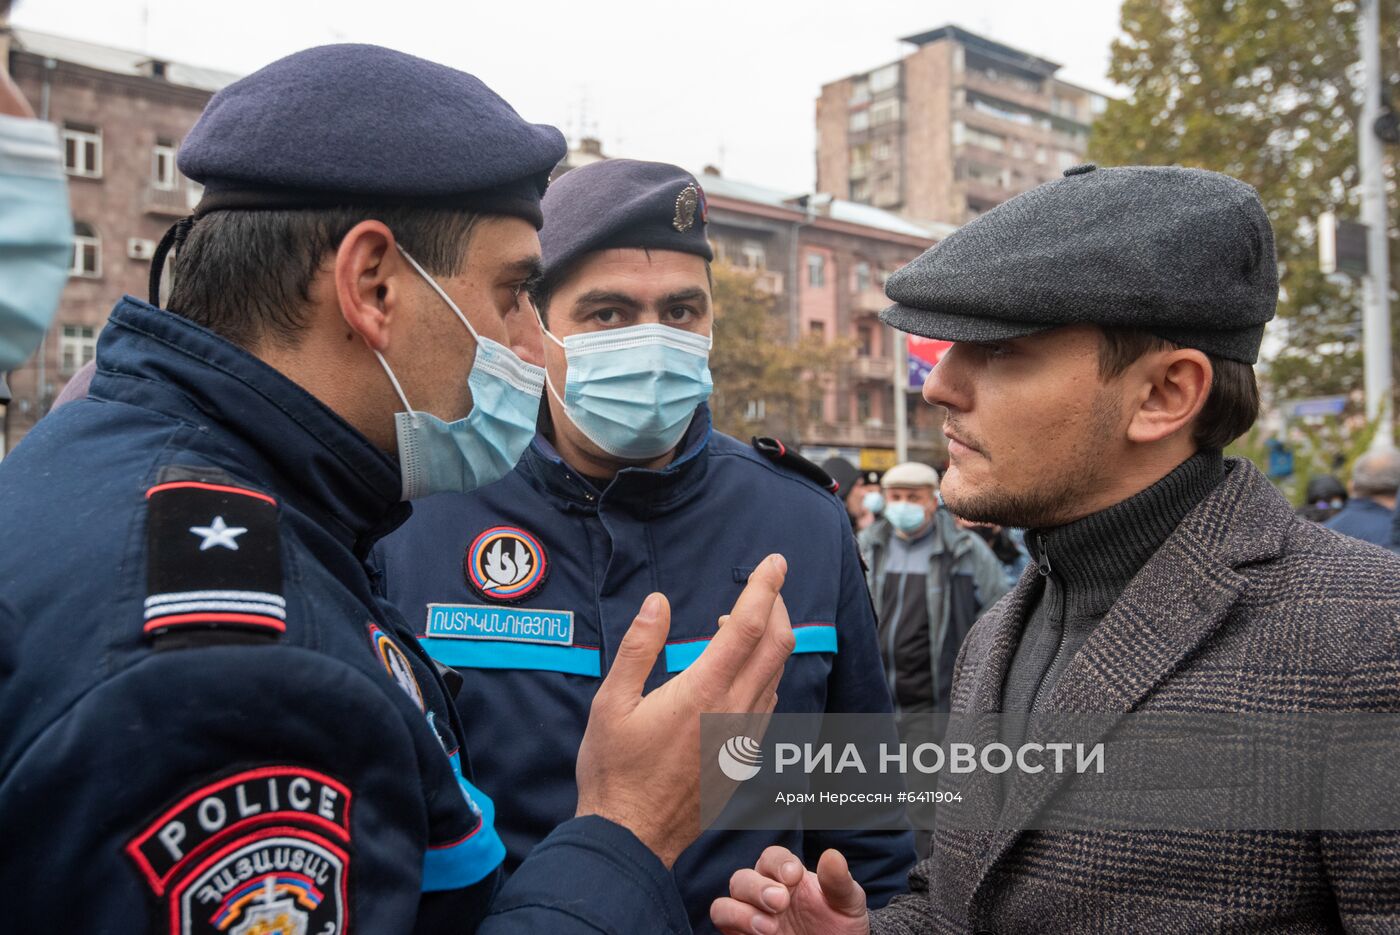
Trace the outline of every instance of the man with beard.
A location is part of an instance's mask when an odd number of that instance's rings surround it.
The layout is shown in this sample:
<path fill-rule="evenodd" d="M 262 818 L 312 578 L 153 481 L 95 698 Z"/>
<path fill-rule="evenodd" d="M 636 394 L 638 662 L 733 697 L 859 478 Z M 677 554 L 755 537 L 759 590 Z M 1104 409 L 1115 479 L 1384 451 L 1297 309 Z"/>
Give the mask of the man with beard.
<path fill-rule="evenodd" d="M 1255 190 L 1229 177 L 1196 169 L 1082 166 L 979 217 L 889 279 L 885 322 L 915 334 L 956 341 L 923 385 L 927 402 L 946 407 L 951 462 L 941 488 L 948 509 L 972 520 L 1026 528 L 1036 569 L 973 626 L 954 674 L 952 711 L 1014 715 L 1081 713 L 1120 719 L 1130 712 L 1241 714 L 1400 711 L 1400 561 L 1302 520 L 1250 462 L 1221 455 L 1254 421 L 1259 401 L 1252 366 L 1279 293 L 1272 230 Z M 731 897 L 716 901 L 711 914 L 723 932 L 842 934 L 988 932 L 1394 931 L 1400 923 L 1400 832 L 1305 830 L 1026 830 L 1035 813 L 1011 823 L 1004 812 L 994 831 L 937 827 L 932 852 L 911 874 L 911 894 L 868 914 L 839 853 L 824 853 L 814 874 L 776 847 L 731 880 Z"/>

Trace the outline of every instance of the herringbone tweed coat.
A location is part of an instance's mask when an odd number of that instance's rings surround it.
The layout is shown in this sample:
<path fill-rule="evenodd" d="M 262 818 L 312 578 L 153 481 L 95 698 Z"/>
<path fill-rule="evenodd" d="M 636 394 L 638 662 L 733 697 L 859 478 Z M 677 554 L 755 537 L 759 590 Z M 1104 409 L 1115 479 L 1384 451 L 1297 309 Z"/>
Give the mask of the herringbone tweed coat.
<path fill-rule="evenodd" d="M 1231 712 L 1400 712 L 1400 557 L 1302 521 L 1251 463 L 1230 458 L 1225 479 L 1190 513 L 1130 584 L 1067 668 L 1045 704 L 1046 709 L 1088 712 L 1172 711 Z M 911 892 L 871 916 L 874 935 L 970 932 L 1021 933 L 1243 933 L 1400 932 L 1400 832 L 963 831 L 938 828 L 930 856 L 911 872 Z M 1039 587 L 1033 566 L 1013 590 L 976 623 L 959 658 L 953 688 L 953 711 L 998 711 L 1005 674 Z"/>

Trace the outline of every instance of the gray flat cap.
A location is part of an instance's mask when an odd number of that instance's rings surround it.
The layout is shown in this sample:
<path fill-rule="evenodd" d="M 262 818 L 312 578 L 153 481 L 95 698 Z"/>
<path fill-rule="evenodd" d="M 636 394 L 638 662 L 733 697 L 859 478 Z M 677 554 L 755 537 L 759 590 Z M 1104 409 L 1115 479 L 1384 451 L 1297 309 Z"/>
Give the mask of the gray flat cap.
<path fill-rule="evenodd" d="M 888 278 L 886 294 L 895 304 L 880 314 L 883 321 L 901 330 L 930 338 L 974 342 L 1005 340 L 1072 324 L 1140 328 L 1175 343 L 1229 359 L 1254 364 L 1266 322 L 1274 316 L 1279 289 L 1273 232 L 1256 190 L 1219 172 L 1171 167 L 1098 168 L 1088 165 L 1067 170 L 1064 176 L 1013 198 L 970 222 Z"/>

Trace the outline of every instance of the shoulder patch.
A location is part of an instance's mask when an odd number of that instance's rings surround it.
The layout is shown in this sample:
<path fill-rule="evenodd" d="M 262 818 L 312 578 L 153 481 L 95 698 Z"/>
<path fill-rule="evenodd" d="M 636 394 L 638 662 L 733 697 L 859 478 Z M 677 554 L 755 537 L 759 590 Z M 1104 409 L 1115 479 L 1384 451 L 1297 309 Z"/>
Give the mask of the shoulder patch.
<path fill-rule="evenodd" d="M 209 472 L 202 478 L 189 467 L 164 471 L 159 482 L 147 490 L 147 596 L 144 607 L 144 632 L 152 641 L 172 637 L 183 641 L 198 632 L 247 636 L 277 638 L 285 631 L 286 606 L 283 594 L 277 501 L 268 494 L 239 485 L 220 472 Z"/>
<path fill-rule="evenodd" d="M 834 495 L 838 493 L 838 483 L 820 467 L 787 447 L 782 441 L 771 437 L 755 436 L 751 439 L 754 449 L 771 461 L 796 473 Z"/>
<path fill-rule="evenodd" d="M 512 603 L 526 598 L 543 584 L 549 565 L 547 554 L 538 538 L 519 527 L 501 525 L 489 528 L 476 536 L 468 548 L 464 560 L 465 577 L 471 588 L 486 599 L 506 603 Z"/>
<path fill-rule="evenodd" d="M 170 935 L 335 932 L 347 932 L 351 791 L 329 776 L 302 767 L 274 765 L 247 770 L 206 783 L 173 802 L 124 846 L 127 855 L 165 909 Z"/>
<path fill-rule="evenodd" d="M 367 628 L 375 654 L 389 675 L 409 697 L 421 711 L 426 711 L 426 705 L 422 691 L 407 655 L 391 637 L 373 623 L 368 623 Z"/>

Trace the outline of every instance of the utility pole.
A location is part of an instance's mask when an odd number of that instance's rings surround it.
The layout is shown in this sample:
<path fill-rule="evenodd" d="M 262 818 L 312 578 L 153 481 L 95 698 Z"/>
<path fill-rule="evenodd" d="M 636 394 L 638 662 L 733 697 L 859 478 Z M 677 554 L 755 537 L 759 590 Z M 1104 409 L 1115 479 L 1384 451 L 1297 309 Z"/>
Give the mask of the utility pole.
<path fill-rule="evenodd" d="M 1364 278 L 1364 381 L 1367 419 L 1381 419 L 1372 444 L 1373 449 L 1394 448 L 1392 393 L 1391 336 L 1389 309 L 1388 229 L 1381 142 L 1377 134 L 1377 124 L 1387 92 L 1383 86 L 1379 41 L 1380 33 L 1379 0 L 1361 0 L 1359 30 L 1363 71 L 1363 102 L 1358 128 L 1363 223 L 1367 226 L 1367 274 Z"/>
<path fill-rule="evenodd" d="M 907 398 L 909 377 L 908 364 L 907 337 L 904 332 L 895 329 L 894 368 L 893 386 L 894 390 L 895 453 L 896 463 L 908 462 Z"/>

